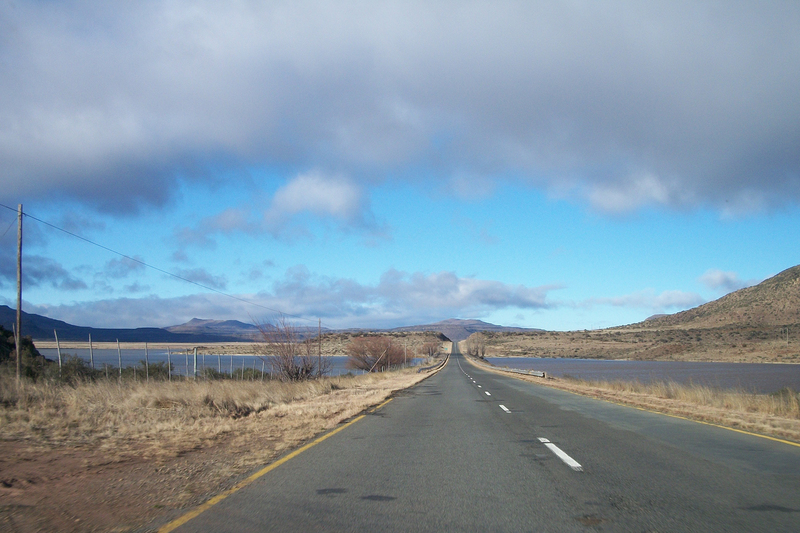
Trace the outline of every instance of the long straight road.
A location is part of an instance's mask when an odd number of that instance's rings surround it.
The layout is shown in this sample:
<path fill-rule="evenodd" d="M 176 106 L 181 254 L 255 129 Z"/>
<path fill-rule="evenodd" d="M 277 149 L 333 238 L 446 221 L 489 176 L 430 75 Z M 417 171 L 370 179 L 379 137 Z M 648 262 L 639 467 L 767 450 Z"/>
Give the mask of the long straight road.
<path fill-rule="evenodd" d="M 179 527 L 176 531 L 592 531 L 800 531 L 800 447 L 591 399 L 481 370 L 456 353 L 443 370 L 341 431 L 287 461 Z"/>

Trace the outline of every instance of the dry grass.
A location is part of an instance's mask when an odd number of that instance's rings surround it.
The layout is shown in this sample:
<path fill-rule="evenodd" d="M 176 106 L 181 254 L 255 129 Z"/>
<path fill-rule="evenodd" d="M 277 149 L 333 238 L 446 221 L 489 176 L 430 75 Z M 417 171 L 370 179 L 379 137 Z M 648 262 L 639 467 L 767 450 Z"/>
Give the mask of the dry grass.
<path fill-rule="evenodd" d="M 336 377 L 297 383 L 245 381 L 171 382 L 128 382 L 102 381 L 81 383 L 74 387 L 57 383 L 37 383 L 23 382 L 19 389 L 12 378 L 0 377 L 0 431 L 3 440 L 20 440 L 52 447 L 89 445 L 116 451 L 117 455 L 124 456 L 129 452 L 151 455 L 173 455 L 202 445 L 234 430 L 237 421 L 244 417 L 268 411 L 271 417 L 300 416 L 332 418 L 343 413 L 348 417 L 397 390 L 419 380 L 422 376 L 410 371 L 368 375 Z"/>

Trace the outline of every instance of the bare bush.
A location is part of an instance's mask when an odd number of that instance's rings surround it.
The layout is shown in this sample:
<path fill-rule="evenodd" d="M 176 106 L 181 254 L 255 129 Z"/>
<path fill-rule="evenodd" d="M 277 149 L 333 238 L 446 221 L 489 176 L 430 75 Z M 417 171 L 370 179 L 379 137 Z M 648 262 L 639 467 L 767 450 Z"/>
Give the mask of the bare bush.
<path fill-rule="evenodd" d="M 382 368 L 389 368 L 403 364 L 406 356 L 403 347 L 393 343 L 392 339 L 388 337 L 357 337 L 347 346 L 348 360 L 347 364 L 348 368 L 364 370 L 370 372 L 378 370 Z"/>
<path fill-rule="evenodd" d="M 256 324 L 265 343 L 259 346 L 260 357 L 271 365 L 273 375 L 282 381 L 302 381 L 319 377 L 328 372 L 330 367 L 329 361 L 323 361 L 319 355 L 314 353 L 313 346 L 310 340 L 303 341 L 298 333 L 297 328 L 281 316 L 272 323 Z"/>
<path fill-rule="evenodd" d="M 468 355 L 480 358 L 484 358 L 486 353 L 486 336 L 482 333 L 476 333 L 469 336 L 466 343 Z"/>
<path fill-rule="evenodd" d="M 423 356 L 432 357 L 438 356 L 441 346 L 440 342 L 435 342 L 427 342 L 420 347 L 419 354 Z"/>

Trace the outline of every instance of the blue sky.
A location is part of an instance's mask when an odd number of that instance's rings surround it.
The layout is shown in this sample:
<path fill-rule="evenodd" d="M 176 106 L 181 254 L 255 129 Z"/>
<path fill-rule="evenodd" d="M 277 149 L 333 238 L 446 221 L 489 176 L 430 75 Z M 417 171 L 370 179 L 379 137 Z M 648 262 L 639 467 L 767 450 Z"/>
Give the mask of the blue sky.
<path fill-rule="evenodd" d="M 114 250 L 201 285 L 187 283 L 50 228 L 32 218 L 26 219 L 24 309 L 77 324 L 104 327 L 170 326 L 197 317 L 268 321 L 279 311 L 331 327 L 394 327 L 453 318 L 477 318 L 494 323 L 559 330 L 603 328 L 690 308 L 766 278 L 799 263 L 796 230 L 800 223 L 800 9 L 795 3 L 461 2 L 290 2 L 225 4 L 177 1 L 109 8 L 103 2 L 17 2 L 0 10 L 0 202 Z M 0 303 L 15 305 L 15 212 L 1 210 Z"/>

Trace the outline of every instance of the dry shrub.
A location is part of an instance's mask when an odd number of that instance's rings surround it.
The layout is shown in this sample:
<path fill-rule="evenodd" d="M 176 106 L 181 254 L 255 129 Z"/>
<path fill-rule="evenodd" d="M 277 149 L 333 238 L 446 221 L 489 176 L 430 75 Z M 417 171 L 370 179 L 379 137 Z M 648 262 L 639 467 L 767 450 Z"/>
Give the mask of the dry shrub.
<path fill-rule="evenodd" d="M 406 353 L 403 346 L 394 343 L 390 337 L 382 336 L 373 336 L 371 337 L 356 337 L 347 347 L 348 358 L 347 367 L 354 369 L 358 369 L 371 372 L 385 368 L 398 367 L 406 361 Z"/>

